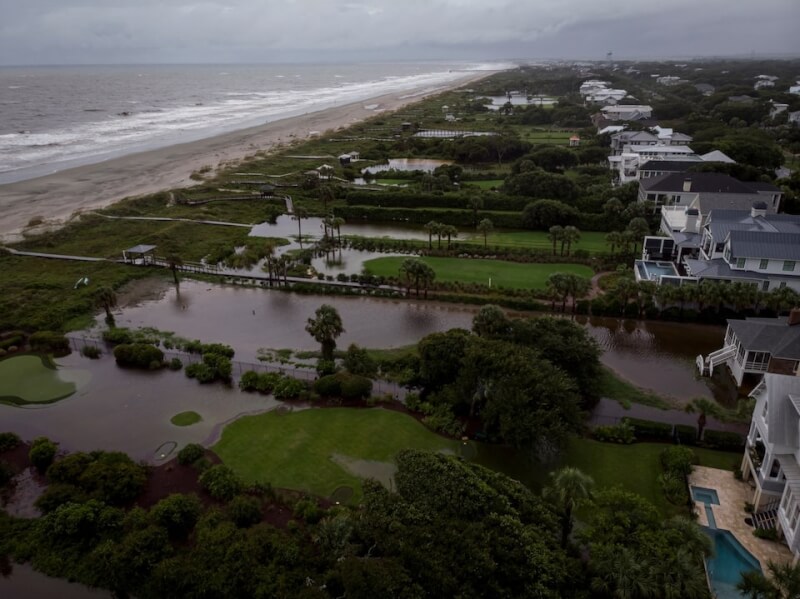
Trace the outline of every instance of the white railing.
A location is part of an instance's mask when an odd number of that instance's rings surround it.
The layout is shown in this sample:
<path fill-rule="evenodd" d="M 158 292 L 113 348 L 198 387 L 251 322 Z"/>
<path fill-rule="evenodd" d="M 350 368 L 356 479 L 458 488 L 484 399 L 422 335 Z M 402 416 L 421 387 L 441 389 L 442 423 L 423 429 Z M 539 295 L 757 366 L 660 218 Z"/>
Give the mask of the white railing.
<path fill-rule="evenodd" d="M 712 376 L 715 366 L 724 363 L 736 356 L 736 347 L 732 345 L 729 346 L 726 346 L 709 354 L 705 360 L 706 366 L 707 364 L 709 376 Z"/>

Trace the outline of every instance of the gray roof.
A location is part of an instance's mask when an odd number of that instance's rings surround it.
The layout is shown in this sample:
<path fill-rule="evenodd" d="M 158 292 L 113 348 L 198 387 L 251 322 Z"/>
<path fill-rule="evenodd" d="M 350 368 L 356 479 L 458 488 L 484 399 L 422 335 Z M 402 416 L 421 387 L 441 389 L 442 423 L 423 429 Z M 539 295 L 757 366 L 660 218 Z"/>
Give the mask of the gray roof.
<path fill-rule="evenodd" d="M 800 260 L 800 233 L 779 233 L 764 231 L 752 231 L 732 230 L 729 234 L 732 255 L 736 258 L 755 258 L 785 260 Z"/>
<path fill-rule="evenodd" d="M 698 161 L 662 160 L 649 160 L 639 167 L 639 171 L 658 171 L 666 173 L 675 172 L 687 172 L 690 168 L 698 165 Z"/>
<path fill-rule="evenodd" d="M 683 192 L 684 183 L 687 179 L 691 181 L 691 192 L 700 193 L 754 194 L 755 190 L 751 189 L 748 185 L 726 174 L 706 172 L 694 172 L 690 173 L 671 173 L 643 181 L 642 186 L 649 191 L 672 192 Z"/>
<path fill-rule="evenodd" d="M 717 242 L 725 240 L 729 232 L 733 230 L 775 233 L 781 232 L 786 233 L 800 233 L 800 216 L 781 214 L 769 214 L 753 217 L 750 211 L 740 210 L 728 210 L 722 209 L 712 211 L 709 216 L 708 223 L 706 227 Z"/>
<path fill-rule="evenodd" d="M 759 192 L 781 192 L 780 188 L 770 183 L 764 182 L 744 182 L 748 187 L 754 191 Z"/>
<path fill-rule="evenodd" d="M 697 233 L 673 232 L 671 236 L 676 244 L 684 248 L 700 248 L 702 240 L 702 235 Z"/>
<path fill-rule="evenodd" d="M 684 258 L 684 263 L 692 276 L 702 279 L 706 278 L 715 279 L 733 280 L 762 281 L 767 280 L 768 275 L 744 270 L 734 270 L 722 259 L 704 260 L 698 259 Z M 782 277 L 775 277 L 773 274 L 769 279 L 779 279 Z"/>
<path fill-rule="evenodd" d="M 710 192 L 699 196 L 698 199 L 699 206 L 703 214 L 707 214 L 713 211 L 726 210 L 735 210 L 742 211 L 751 209 L 754 202 L 760 199 L 759 195 L 755 192 L 745 193 L 716 193 Z M 774 209 L 771 205 L 767 207 L 769 213 L 774 213 Z"/>
<path fill-rule="evenodd" d="M 748 351 L 761 351 L 768 352 L 774 357 L 800 361 L 800 325 L 790 326 L 787 318 L 775 318 L 777 319 L 739 320 L 729 320 L 728 324 L 735 333 L 737 338 Z"/>
<path fill-rule="evenodd" d="M 152 245 L 146 245 L 140 244 L 123 251 L 126 253 L 133 254 L 144 254 L 153 250 L 158 246 Z"/>

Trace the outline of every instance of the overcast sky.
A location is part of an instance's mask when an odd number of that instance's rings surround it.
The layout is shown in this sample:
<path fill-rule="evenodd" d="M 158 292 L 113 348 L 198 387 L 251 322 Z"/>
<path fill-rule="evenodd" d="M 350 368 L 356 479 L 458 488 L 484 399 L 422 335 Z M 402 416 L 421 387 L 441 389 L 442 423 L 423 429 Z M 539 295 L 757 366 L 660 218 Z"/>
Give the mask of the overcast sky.
<path fill-rule="evenodd" d="M 674 57 L 700 55 L 800 55 L 800 0 L 315 0 L 0 0 L 0 64 L 219 62 L 260 62 L 431 59 L 576 58 L 599 59 L 611 50 L 616 58 Z"/>

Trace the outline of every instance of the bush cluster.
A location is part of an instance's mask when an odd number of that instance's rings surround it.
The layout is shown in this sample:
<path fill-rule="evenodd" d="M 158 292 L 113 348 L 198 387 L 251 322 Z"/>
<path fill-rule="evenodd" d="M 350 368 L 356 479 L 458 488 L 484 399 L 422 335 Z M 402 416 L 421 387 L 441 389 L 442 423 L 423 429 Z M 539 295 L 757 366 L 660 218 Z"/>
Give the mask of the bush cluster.
<path fill-rule="evenodd" d="M 50 331 L 39 331 L 30 335 L 29 343 L 33 351 L 48 353 L 52 353 L 58 355 L 64 355 L 70 352 L 69 340 L 63 334 Z"/>
<path fill-rule="evenodd" d="M 141 343 L 134 343 L 130 344 L 121 344 L 116 346 L 113 351 L 115 359 L 118 365 L 123 366 L 154 370 L 162 367 L 163 363 L 163 352 L 158 348 L 152 345 Z"/>
<path fill-rule="evenodd" d="M 592 431 L 594 438 L 599 441 L 623 444 L 631 444 L 635 442 L 636 438 L 634 432 L 634 427 L 628 423 L 623 421 L 619 424 L 606 426 L 595 427 Z"/>
<path fill-rule="evenodd" d="M 9 451 L 17 447 L 21 442 L 20 437 L 16 434 L 12 432 L 4 432 L 0 434 L 0 453 L 4 452 Z"/>
<path fill-rule="evenodd" d="M 250 392 L 255 391 L 266 394 L 270 394 L 281 379 L 283 375 L 276 372 L 265 372 L 261 373 L 254 371 L 247 371 L 242 376 L 239 382 L 240 389 Z"/>
<path fill-rule="evenodd" d="M 205 455 L 205 450 L 201 444 L 192 443 L 187 445 L 178 452 L 177 458 L 179 463 L 185 465 L 189 465 L 194 463 Z"/>
<path fill-rule="evenodd" d="M 692 471 L 694 465 L 698 463 L 698 459 L 695 453 L 690 447 L 676 446 L 663 450 L 660 457 L 663 472 L 658 479 L 664 493 L 669 502 L 677 505 L 687 503 L 689 499 L 686 478 Z"/>
<path fill-rule="evenodd" d="M 365 399 L 370 396 L 372 389 L 372 381 L 365 377 L 347 372 L 339 372 L 319 378 L 314 384 L 313 388 L 315 392 L 324 397 L 340 397 L 344 399 Z"/>
<path fill-rule="evenodd" d="M 226 356 L 214 353 L 204 353 L 202 362 L 191 364 L 185 368 L 185 373 L 187 377 L 197 379 L 201 384 L 210 383 L 219 380 L 226 382 L 230 382 L 232 374 L 232 365 L 230 359 Z"/>
<path fill-rule="evenodd" d="M 652 421 L 633 418 L 625 418 L 624 421 L 632 427 L 636 438 L 644 438 L 652 440 L 671 440 L 673 427 L 671 424 Z"/>
<path fill-rule="evenodd" d="M 703 444 L 708 447 L 721 450 L 730 451 L 740 451 L 744 448 L 745 442 L 744 438 L 740 434 L 733 432 L 718 431 L 712 430 L 704 430 Z"/>
<path fill-rule="evenodd" d="M 211 467 L 201 474 L 199 481 L 202 487 L 214 498 L 219 500 L 228 501 L 243 491 L 244 485 L 240 478 L 229 467 L 222 465 L 216 465 Z"/>

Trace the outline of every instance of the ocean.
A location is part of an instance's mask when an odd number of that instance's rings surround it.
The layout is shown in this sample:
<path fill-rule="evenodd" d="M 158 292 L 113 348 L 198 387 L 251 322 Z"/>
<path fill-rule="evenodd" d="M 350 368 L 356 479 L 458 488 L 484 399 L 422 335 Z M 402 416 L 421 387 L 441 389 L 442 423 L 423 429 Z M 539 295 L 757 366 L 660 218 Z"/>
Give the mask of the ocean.
<path fill-rule="evenodd" d="M 433 91 L 473 70 L 498 70 L 509 65 L 430 62 L 420 63 L 293 65 L 167 65 L 0 67 L 0 184 L 22 180 L 134 152 L 186 142 L 297 115 L 405 90 Z"/>

